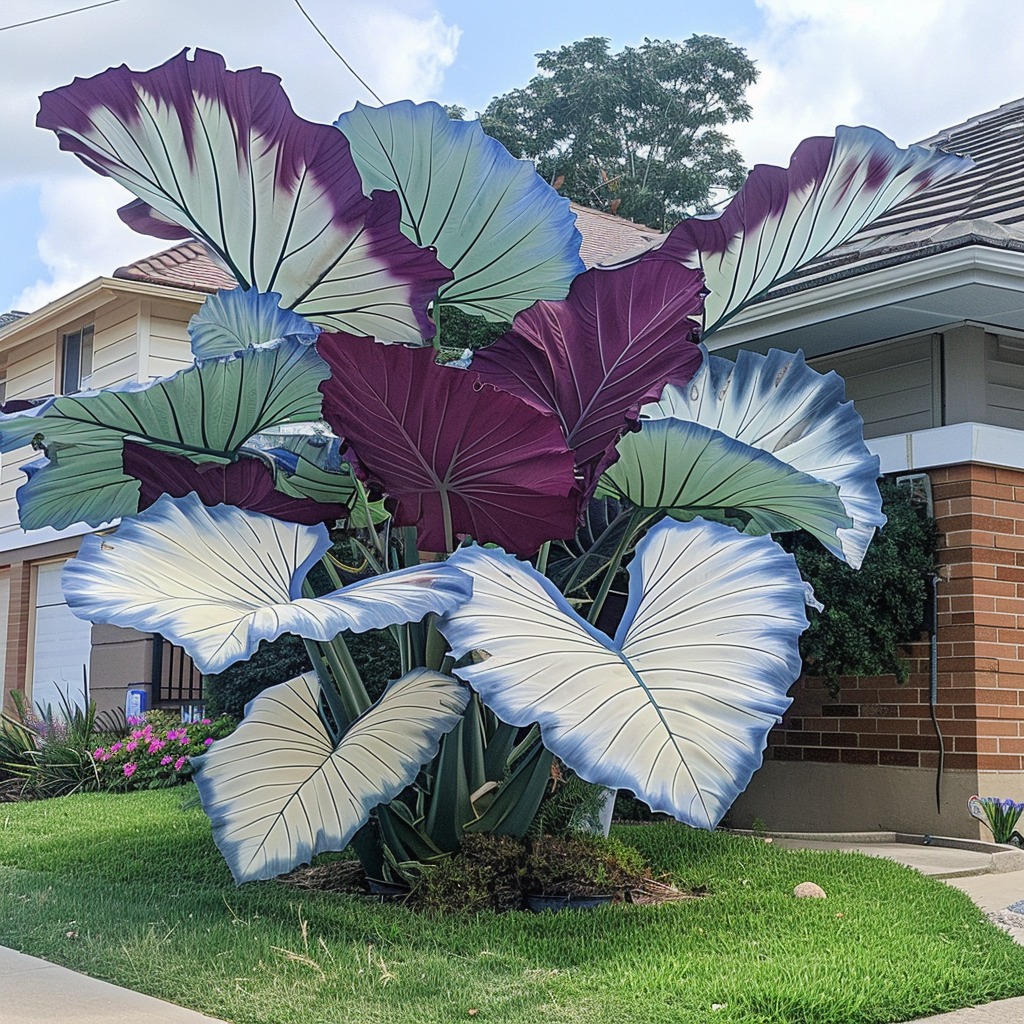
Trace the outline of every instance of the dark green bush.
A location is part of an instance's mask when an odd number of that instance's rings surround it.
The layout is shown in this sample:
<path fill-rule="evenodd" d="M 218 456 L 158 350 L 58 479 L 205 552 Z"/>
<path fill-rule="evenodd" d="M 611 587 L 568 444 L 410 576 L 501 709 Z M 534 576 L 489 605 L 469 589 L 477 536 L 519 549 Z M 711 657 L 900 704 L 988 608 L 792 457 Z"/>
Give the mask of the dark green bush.
<path fill-rule="evenodd" d="M 907 680 L 908 668 L 904 659 L 904 646 L 919 639 L 924 628 L 930 576 L 934 573 L 937 542 L 936 524 L 912 498 L 910 490 L 891 481 L 881 481 L 884 512 L 889 522 L 876 534 L 860 570 L 854 570 L 825 550 L 815 539 L 804 533 L 780 536 L 783 546 L 794 553 L 803 578 L 812 584 L 817 598 L 826 607 L 821 614 L 809 609 L 810 626 L 802 636 L 800 644 L 806 673 L 823 678 L 832 693 L 836 692 L 842 675 L 895 675 L 899 682 Z"/>
<path fill-rule="evenodd" d="M 243 717 L 245 705 L 268 687 L 284 682 L 310 670 L 312 666 L 301 638 L 287 634 L 272 643 L 262 642 L 255 654 L 247 661 L 238 663 L 218 674 L 204 677 L 204 695 L 209 716 L 226 715 L 235 718 Z M 372 700 L 376 700 L 383 692 L 388 682 L 400 674 L 401 666 L 397 648 L 389 631 L 373 631 L 362 634 L 343 634 Z"/>

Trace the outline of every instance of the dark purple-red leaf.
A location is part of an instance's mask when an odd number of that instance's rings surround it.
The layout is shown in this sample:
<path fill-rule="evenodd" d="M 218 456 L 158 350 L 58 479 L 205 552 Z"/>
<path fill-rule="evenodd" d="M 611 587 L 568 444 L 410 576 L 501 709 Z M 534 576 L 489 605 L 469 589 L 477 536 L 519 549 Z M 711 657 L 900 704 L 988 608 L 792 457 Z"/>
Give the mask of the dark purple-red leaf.
<path fill-rule="evenodd" d="M 573 466 L 573 453 L 566 447 L 557 419 L 518 398 L 489 386 L 478 387 L 476 374 L 435 364 L 433 351 L 380 345 L 368 338 L 323 334 L 316 345 L 333 372 L 322 384 L 324 417 L 352 448 L 371 483 L 386 492 L 396 525 L 416 525 L 421 550 L 446 551 L 459 536 L 469 536 L 482 543 L 495 543 L 516 554 L 530 555 L 548 540 L 573 536 L 577 524 L 579 497 Z"/>
<path fill-rule="evenodd" d="M 704 284 L 701 273 L 667 261 L 643 261 L 613 270 L 591 270 L 576 278 L 565 301 L 542 301 L 515 317 L 512 331 L 475 356 L 472 366 L 481 380 L 518 396 L 558 416 L 568 445 L 574 450 L 588 489 L 615 456 L 614 444 L 624 431 L 635 427 L 640 405 L 658 399 L 666 383 L 685 384 L 701 364 L 694 317 L 700 317 Z"/>
<path fill-rule="evenodd" d="M 145 445 L 126 441 L 123 456 L 124 472 L 140 481 L 139 511 L 146 509 L 165 494 L 178 498 L 194 491 L 203 504 L 211 507 L 223 503 L 292 523 L 311 525 L 331 522 L 348 514 L 345 504 L 331 504 L 292 497 L 275 489 L 273 472 L 261 458 L 243 457 L 230 464 L 196 463 L 186 457 L 162 452 Z"/>

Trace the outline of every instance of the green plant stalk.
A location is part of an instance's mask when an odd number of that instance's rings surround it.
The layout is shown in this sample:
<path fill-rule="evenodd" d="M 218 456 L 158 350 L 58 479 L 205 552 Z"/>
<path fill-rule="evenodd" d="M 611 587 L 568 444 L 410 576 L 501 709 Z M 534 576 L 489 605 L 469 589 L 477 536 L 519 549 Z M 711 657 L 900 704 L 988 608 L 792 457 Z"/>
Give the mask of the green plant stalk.
<path fill-rule="evenodd" d="M 592 603 L 586 620 L 591 624 L 595 626 L 600 615 L 622 561 L 641 525 L 652 516 L 641 509 L 635 509 L 630 515 L 629 521 L 621 539 L 610 560 L 597 595 Z"/>

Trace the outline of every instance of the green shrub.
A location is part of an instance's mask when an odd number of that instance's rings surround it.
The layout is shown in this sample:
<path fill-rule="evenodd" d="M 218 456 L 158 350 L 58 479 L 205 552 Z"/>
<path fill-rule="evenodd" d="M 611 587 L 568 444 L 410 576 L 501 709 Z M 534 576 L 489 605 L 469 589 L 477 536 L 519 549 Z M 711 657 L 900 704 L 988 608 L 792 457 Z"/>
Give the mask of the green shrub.
<path fill-rule="evenodd" d="M 243 718 L 245 706 L 267 687 L 284 682 L 310 670 L 312 666 L 304 644 L 300 638 L 287 634 L 272 643 L 263 642 L 251 658 L 230 667 L 221 673 L 204 677 L 204 695 L 207 711 L 211 716 L 224 715 L 237 719 Z M 396 644 L 387 630 L 359 634 L 345 633 L 345 638 L 371 699 L 376 700 L 383 692 L 389 680 L 397 678 L 402 669 Z"/>
<path fill-rule="evenodd" d="M 81 791 L 93 791 L 100 788 L 99 773 L 92 751 L 96 744 L 115 738 L 125 730 L 123 714 L 113 713 L 98 714 L 95 702 L 91 701 L 84 707 L 75 704 L 62 695 L 59 710 L 49 706 L 32 712 L 22 694 L 15 694 L 14 700 L 22 732 L 13 734 L 14 739 L 31 737 L 33 748 L 24 750 L 19 763 L 9 762 L 8 769 L 12 775 L 22 779 L 25 794 L 38 798 L 62 796 Z"/>
<path fill-rule="evenodd" d="M 810 624 L 799 644 L 807 674 L 823 677 L 832 694 L 837 692 L 841 676 L 854 675 L 876 676 L 893 674 L 902 683 L 909 673 L 904 657 L 904 646 L 921 638 L 929 592 L 929 577 L 934 573 L 937 532 L 935 523 L 913 499 L 909 490 L 890 481 L 881 481 L 883 509 L 889 520 L 874 538 L 860 570 L 854 570 L 828 552 L 807 533 L 784 535 L 779 540 L 795 555 L 802 577 L 813 585 L 816 597 L 826 607 L 819 613 L 809 609 Z"/>

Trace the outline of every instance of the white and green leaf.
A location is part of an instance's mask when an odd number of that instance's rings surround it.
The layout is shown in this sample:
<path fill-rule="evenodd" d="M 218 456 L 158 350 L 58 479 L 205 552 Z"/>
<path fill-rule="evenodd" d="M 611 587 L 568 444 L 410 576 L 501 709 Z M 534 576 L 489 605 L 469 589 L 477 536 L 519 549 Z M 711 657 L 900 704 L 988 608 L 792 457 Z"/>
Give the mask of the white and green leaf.
<path fill-rule="evenodd" d="M 478 548 L 461 548 L 450 560 L 473 579 L 473 601 L 442 618 L 439 625 L 458 659 L 477 651 L 475 662 L 456 669 L 503 721 L 519 726 L 539 723 L 545 745 L 588 782 L 632 790 L 652 807 L 698 827 L 713 828 L 759 766 L 768 732 L 791 702 L 786 692 L 800 672 L 799 635 L 808 623 L 804 611 L 806 592 L 793 558 L 768 538 L 743 536 L 728 527 L 699 520 L 684 524 L 665 519 L 648 532 L 631 563 L 628 603 L 614 641 L 578 616 L 550 581 L 508 555 Z"/>
<path fill-rule="evenodd" d="M 68 606 L 80 618 L 158 633 L 187 650 L 202 673 L 217 673 L 236 661 L 250 657 L 262 640 L 272 640 L 286 632 L 318 641 L 328 641 L 344 630 L 359 632 L 422 619 L 427 613 L 449 611 L 469 597 L 471 585 L 465 576 L 447 563 L 423 565 L 357 581 L 320 598 L 301 598 L 302 581 L 331 545 L 326 526 L 301 526 L 221 504 L 209 509 L 192 493 L 181 499 L 161 498 L 136 518 L 123 522 L 114 533 L 85 537 L 77 557 L 66 564 L 61 581 Z"/>
<path fill-rule="evenodd" d="M 454 272 L 454 278 L 440 287 L 437 301 L 495 321 L 511 321 L 516 313 L 542 299 L 564 299 L 572 279 L 585 269 L 579 254 L 581 238 L 568 202 L 538 176 L 532 162 L 514 159 L 501 144 L 486 135 L 478 122 L 451 121 L 438 104 L 403 101 L 375 108 L 359 104 L 335 122 L 348 141 L 367 196 L 377 189 L 398 192 L 402 209 L 401 231 L 418 246 L 435 247 L 440 262 Z"/>
<path fill-rule="evenodd" d="M 660 401 L 642 407 L 643 429 L 660 420 L 690 421 L 747 447 L 747 464 L 744 468 L 741 448 L 721 443 L 720 451 L 729 451 L 737 492 L 750 487 L 752 493 L 769 465 L 762 453 L 789 467 L 788 476 L 778 469 L 775 482 L 744 506 L 756 529 L 778 530 L 809 529 L 829 550 L 855 568 L 860 567 L 875 530 L 886 522 L 877 485 L 879 462 L 863 441 L 863 419 L 845 398 L 843 381 L 836 373 L 820 374 L 807 365 L 802 354 L 772 350 L 766 355 L 743 350 L 734 362 L 707 354 L 699 371 L 686 387 L 666 386 Z M 839 499 L 830 505 L 826 495 L 833 489 Z M 802 513 L 798 507 L 802 501 L 808 505 Z M 679 452 L 668 457 L 686 459 Z"/>
<path fill-rule="evenodd" d="M 422 765 L 435 755 L 442 736 L 456 726 L 468 700 L 468 691 L 449 676 L 420 668 L 391 683 L 380 700 L 354 721 L 336 744 L 321 718 L 321 686 L 313 672 L 266 690 L 249 705 L 240 728 L 195 761 L 195 779 L 203 806 L 212 823 L 214 840 L 227 861 L 237 883 L 275 877 L 309 861 L 320 852 L 343 850 L 375 806 L 393 799 L 415 779 Z"/>
<path fill-rule="evenodd" d="M 752 535 L 805 529 L 833 549 L 838 547 L 837 529 L 854 525 L 844 510 L 836 485 L 800 472 L 769 453 L 748 446 L 713 429 L 691 421 L 668 417 L 646 421 L 641 431 L 625 435 L 618 444 L 619 459 L 603 474 L 595 496 L 625 498 L 642 509 L 661 509 L 674 518 L 685 521 L 698 516 L 737 525 Z"/>

